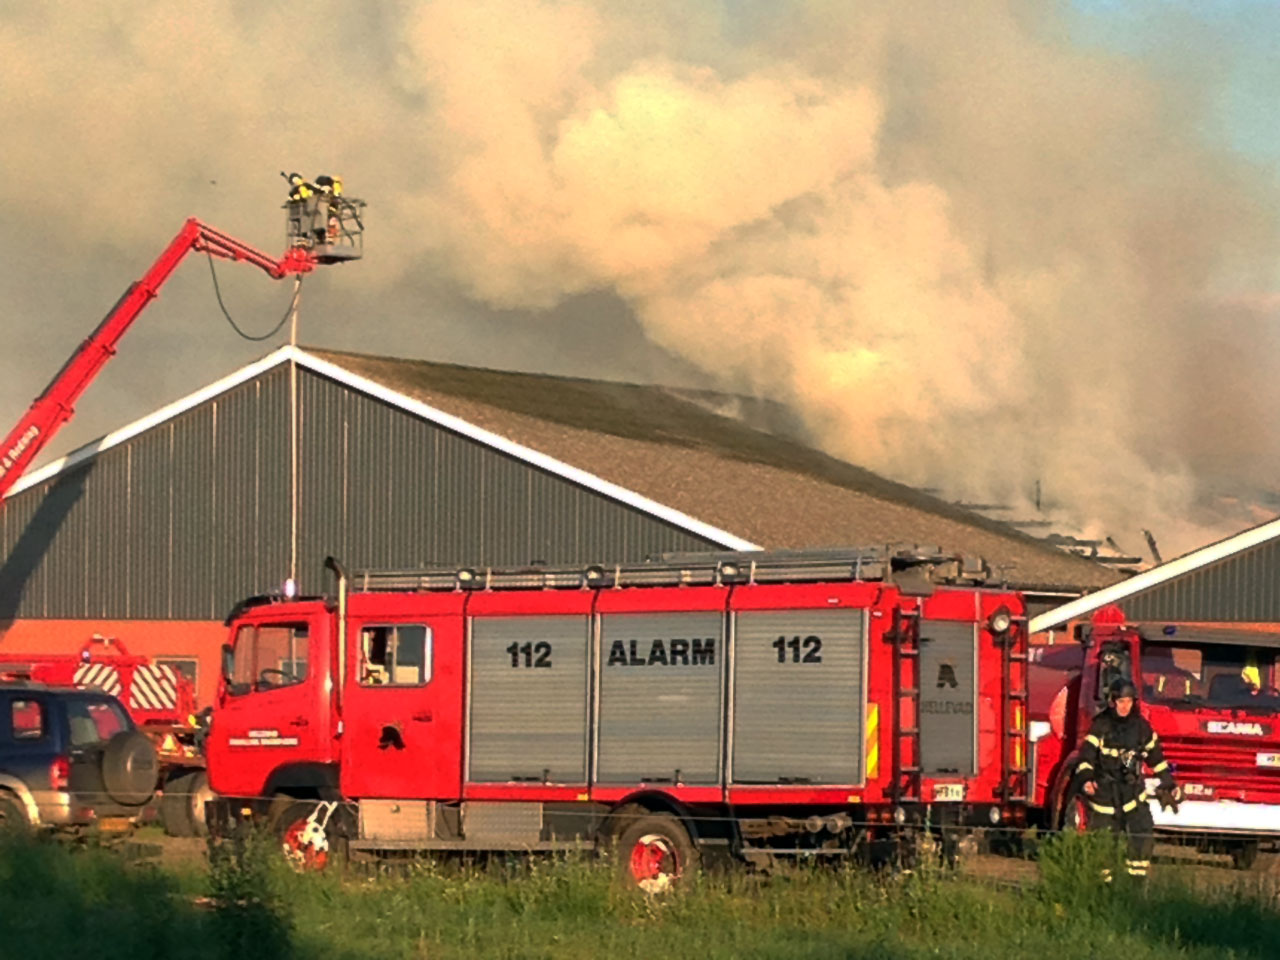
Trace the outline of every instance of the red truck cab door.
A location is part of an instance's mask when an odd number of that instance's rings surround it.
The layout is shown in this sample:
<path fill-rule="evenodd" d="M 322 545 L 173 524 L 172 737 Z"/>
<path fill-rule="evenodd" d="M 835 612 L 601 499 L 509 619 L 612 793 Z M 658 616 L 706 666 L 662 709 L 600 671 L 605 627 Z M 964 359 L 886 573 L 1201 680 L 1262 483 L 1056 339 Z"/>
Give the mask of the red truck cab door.
<path fill-rule="evenodd" d="M 272 782 L 290 767 L 335 764 L 336 758 L 329 690 L 331 616 L 322 603 L 299 603 L 286 608 L 268 607 L 259 615 L 243 619 L 233 626 L 230 655 L 207 747 L 211 787 L 220 794 L 245 797 L 268 795 Z"/>
<path fill-rule="evenodd" d="M 347 626 L 348 669 L 343 692 L 341 787 L 344 797 L 451 800 L 461 796 L 462 763 L 463 617 L 465 593 L 400 596 L 358 595 L 351 598 Z"/>

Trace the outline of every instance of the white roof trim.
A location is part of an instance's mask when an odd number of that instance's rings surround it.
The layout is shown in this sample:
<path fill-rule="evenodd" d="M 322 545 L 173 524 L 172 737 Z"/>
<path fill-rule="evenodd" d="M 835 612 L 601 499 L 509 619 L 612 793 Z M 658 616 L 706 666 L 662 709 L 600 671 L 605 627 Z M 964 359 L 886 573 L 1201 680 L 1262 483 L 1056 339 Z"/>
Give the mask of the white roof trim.
<path fill-rule="evenodd" d="M 416 400 L 293 346 L 284 346 L 261 359 L 210 385 L 65 456 L 22 478 L 7 494 L 6 499 L 42 482 L 193 408 L 262 373 L 289 360 L 454 432 L 461 434 L 539 468 L 712 541 L 727 549 L 742 551 L 760 550 L 759 546 L 672 508 Z"/>
<path fill-rule="evenodd" d="M 295 356 L 299 364 L 454 432 L 461 434 L 539 468 L 711 540 L 728 549 L 740 551 L 761 550 L 759 546 L 672 508 L 487 430 L 358 375 L 345 368 L 297 349 Z"/>
<path fill-rule="evenodd" d="M 287 360 L 294 348 L 286 346 L 208 386 L 201 389 L 101 438 L 83 446 L 31 473 L 25 475 L 4 495 L 7 499 L 87 460 L 197 406 Z"/>
<path fill-rule="evenodd" d="M 1261 525 L 1199 549 L 1118 583 L 1051 610 L 1032 619 L 1028 629 L 1033 633 L 1049 629 L 1068 621 L 1090 613 L 1107 604 L 1115 602 L 1280 536 L 1280 518 Z"/>

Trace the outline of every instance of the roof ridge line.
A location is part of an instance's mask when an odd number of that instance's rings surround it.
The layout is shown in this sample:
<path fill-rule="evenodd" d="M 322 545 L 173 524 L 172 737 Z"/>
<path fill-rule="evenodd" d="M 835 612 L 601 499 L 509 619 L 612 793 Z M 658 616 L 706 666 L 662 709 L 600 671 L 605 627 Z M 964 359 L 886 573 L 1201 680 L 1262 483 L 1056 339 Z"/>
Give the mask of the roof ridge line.
<path fill-rule="evenodd" d="M 1273 519 L 1195 550 L 1108 587 L 1102 589 L 1040 615 L 1030 620 L 1029 629 L 1032 633 L 1052 628 L 1066 621 L 1092 612 L 1102 606 L 1122 599 L 1241 552 L 1280 536 L 1280 517 Z"/>
<path fill-rule="evenodd" d="M 284 345 L 218 380 L 71 451 L 62 457 L 22 477 L 4 496 L 6 500 L 94 457 L 217 396 L 290 359 L 296 359 L 305 352 L 292 345 Z"/>
<path fill-rule="evenodd" d="M 478 426 L 299 348 L 295 348 L 294 359 L 312 371 L 339 381 L 353 388 L 504 453 L 619 502 L 624 503 L 660 519 L 734 550 L 752 551 L 761 549 L 758 545 L 615 483 Z"/>

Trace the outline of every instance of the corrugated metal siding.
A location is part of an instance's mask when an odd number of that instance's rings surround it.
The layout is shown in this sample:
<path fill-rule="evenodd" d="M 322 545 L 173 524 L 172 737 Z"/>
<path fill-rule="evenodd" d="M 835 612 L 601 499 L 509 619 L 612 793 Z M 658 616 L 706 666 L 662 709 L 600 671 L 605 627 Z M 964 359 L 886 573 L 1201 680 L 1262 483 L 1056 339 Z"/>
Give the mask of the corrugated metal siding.
<path fill-rule="evenodd" d="M 289 545 L 288 371 L 283 366 L 104 452 L 87 463 L 9 499 L 3 508 L 4 562 L 0 570 L 0 613 L 4 618 L 219 619 L 235 601 L 278 584 L 288 571 Z"/>
<path fill-rule="evenodd" d="M 919 726 L 922 768 L 925 773 L 950 773 L 968 775 L 976 772 L 977 717 L 975 661 L 976 657 L 976 626 L 970 623 L 924 619 L 920 624 L 920 692 L 921 714 Z"/>
<path fill-rule="evenodd" d="M 801 778 L 816 784 L 856 784 L 861 782 L 864 636 L 862 611 L 836 610 L 777 612 L 743 612 L 735 615 L 734 658 L 733 780 L 739 783 L 776 783 Z M 786 644 L 794 637 L 801 641 L 794 648 Z M 781 652 L 775 645 L 783 639 Z"/>
<path fill-rule="evenodd" d="M 469 779 L 480 783 L 530 780 L 581 784 L 586 782 L 588 739 L 590 616 L 485 617 L 472 619 L 470 647 L 471 696 L 468 723 Z M 514 659 L 508 649 L 513 643 L 518 647 Z M 528 656 L 518 648 L 530 644 Z"/>
<path fill-rule="evenodd" d="M 434 565 L 518 566 L 539 560 L 554 563 L 638 560 L 659 551 L 706 549 L 707 542 L 680 529 L 430 423 L 308 371 L 299 371 L 301 445 L 299 575 L 304 591 L 322 592 L 327 584 L 322 562 L 327 555 L 339 556 L 351 569 L 405 569 Z"/>
<path fill-rule="evenodd" d="M 0 513 L 4 555 L 0 573 L 0 618 L 219 619 L 244 596 L 276 588 L 291 571 L 290 370 L 282 365 L 107 451 L 85 464 L 9 499 Z M 322 559 L 332 553 L 353 568 L 407 568 L 441 564 L 506 565 L 638 560 L 655 551 L 700 549 L 708 544 L 682 530 L 309 372 L 299 370 L 299 580 L 309 593 L 328 587 Z"/>
<path fill-rule="evenodd" d="M 1271 622 L 1280 621 L 1280 541 L 1273 540 L 1200 569 L 1183 575 L 1121 601 L 1121 605 L 1130 619 L 1140 621 Z"/>

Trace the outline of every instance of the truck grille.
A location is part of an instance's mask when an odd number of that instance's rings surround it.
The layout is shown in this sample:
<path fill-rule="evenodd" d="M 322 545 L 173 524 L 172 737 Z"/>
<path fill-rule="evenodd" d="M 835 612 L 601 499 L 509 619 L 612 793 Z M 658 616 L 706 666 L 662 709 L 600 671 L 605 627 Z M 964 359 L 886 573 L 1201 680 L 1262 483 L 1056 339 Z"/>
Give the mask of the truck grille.
<path fill-rule="evenodd" d="M 1201 782 L 1219 787 L 1254 787 L 1263 786 L 1280 790 L 1280 767 L 1258 767 L 1257 758 L 1259 753 L 1280 753 L 1280 746 L 1273 743 L 1228 741 L 1217 739 L 1182 737 L 1162 741 L 1165 756 L 1173 768 L 1175 777 L 1182 782 Z"/>

